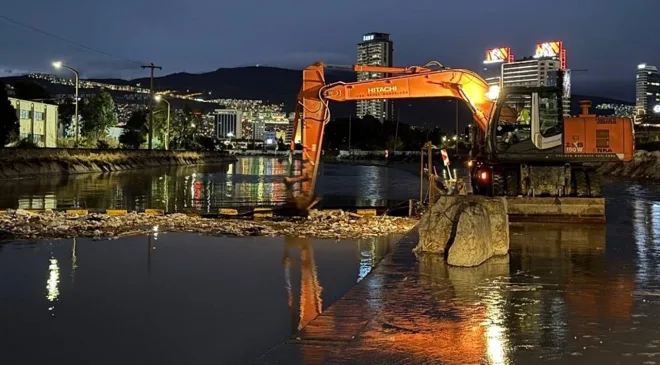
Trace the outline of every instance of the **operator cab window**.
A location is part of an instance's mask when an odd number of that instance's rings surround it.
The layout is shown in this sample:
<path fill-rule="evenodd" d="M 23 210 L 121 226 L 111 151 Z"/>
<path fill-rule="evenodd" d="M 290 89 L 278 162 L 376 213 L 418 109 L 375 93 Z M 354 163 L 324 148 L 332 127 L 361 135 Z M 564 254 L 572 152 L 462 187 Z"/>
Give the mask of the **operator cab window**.
<path fill-rule="evenodd" d="M 532 93 L 509 93 L 502 104 L 496 129 L 497 150 L 501 152 L 506 150 L 512 146 L 530 139 L 531 133 L 532 109 Z"/>
<path fill-rule="evenodd" d="M 560 104 L 562 102 L 557 93 L 551 92 L 541 92 L 539 95 L 539 133 L 544 137 L 552 137 L 561 134 L 563 130 L 563 117 L 560 112 Z"/>

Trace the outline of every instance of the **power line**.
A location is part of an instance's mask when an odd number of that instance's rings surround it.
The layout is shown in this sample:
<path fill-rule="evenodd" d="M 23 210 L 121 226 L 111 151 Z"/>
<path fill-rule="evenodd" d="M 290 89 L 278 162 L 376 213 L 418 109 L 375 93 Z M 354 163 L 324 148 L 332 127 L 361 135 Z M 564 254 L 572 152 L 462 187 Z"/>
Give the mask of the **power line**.
<path fill-rule="evenodd" d="M 118 56 L 93 48 L 84 45 L 67 39 L 47 31 L 42 30 L 30 25 L 21 22 L 3 15 L 0 15 L 0 19 L 3 19 L 9 22 L 23 27 L 53 38 L 57 39 L 61 41 L 89 51 L 104 55 L 113 58 L 132 63 L 143 64 L 143 62 L 128 59 Z"/>

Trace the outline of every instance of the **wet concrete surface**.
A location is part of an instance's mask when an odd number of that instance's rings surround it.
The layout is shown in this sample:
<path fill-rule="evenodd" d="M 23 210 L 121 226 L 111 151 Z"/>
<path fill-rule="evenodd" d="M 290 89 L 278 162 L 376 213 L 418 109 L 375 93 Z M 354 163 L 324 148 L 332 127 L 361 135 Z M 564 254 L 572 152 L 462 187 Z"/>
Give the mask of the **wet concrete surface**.
<path fill-rule="evenodd" d="M 365 276 L 388 252 L 399 236 L 348 241 L 257 237 L 241 238 L 213 237 L 180 233 L 130 237 L 111 241 L 95 241 L 87 239 L 14 243 L 0 246 L 0 364 L 7 364 L 245 364 L 300 329 Z"/>
<path fill-rule="evenodd" d="M 416 243 L 416 233 L 408 235 L 390 257 L 307 327 L 253 362 L 258 365 L 275 364 L 523 364 L 546 363 L 571 364 L 655 364 L 660 360 L 660 279 L 656 274 L 660 265 L 660 251 L 652 241 L 629 241 L 630 236 L 635 227 L 652 225 L 652 231 L 659 232 L 660 214 L 651 222 L 633 220 L 633 226 L 615 232 L 603 225 L 517 224 L 512 226 L 510 255 L 494 258 L 477 268 L 450 268 L 437 256 L 414 257 L 412 250 Z M 629 250 L 631 245 L 646 246 L 648 251 L 637 258 L 642 267 L 630 262 L 621 251 L 614 255 L 606 255 L 607 251 Z"/>

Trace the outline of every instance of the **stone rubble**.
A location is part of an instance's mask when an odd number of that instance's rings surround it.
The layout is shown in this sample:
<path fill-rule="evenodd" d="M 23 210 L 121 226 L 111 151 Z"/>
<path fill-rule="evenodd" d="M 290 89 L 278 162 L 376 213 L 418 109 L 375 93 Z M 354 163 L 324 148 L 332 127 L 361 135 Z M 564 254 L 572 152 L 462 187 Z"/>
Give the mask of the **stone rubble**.
<path fill-rule="evenodd" d="M 400 233 L 406 233 L 417 224 L 417 220 L 413 218 L 382 216 L 363 216 L 341 211 L 311 211 L 308 218 L 285 219 L 279 218 L 267 218 L 258 220 L 201 218 L 178 213 L 161 216 L 152 216 L 141 213 L 131 213 L 121 216 L 109 216 L 105 214 L 92 214 L 81 216 L 48 210 L 39 214 L 19 209 L 0 214 L 0 240 L 87 237 L 93 237 L 97 239 L 149 233 L 155 231 L 191 232 L 212 235 L 249 236 L 285 236 L 340 239 L 358 239 Z"/>

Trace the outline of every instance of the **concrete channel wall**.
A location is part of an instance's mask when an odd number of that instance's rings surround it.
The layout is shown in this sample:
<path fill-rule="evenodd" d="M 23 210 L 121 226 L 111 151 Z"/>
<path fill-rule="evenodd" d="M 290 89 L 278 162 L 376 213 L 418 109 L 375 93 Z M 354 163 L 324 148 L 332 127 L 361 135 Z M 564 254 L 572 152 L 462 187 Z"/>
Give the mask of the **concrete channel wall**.
<path fill-rule="evenodd" d="M 393 343 L 389 337 L 396 326 L 388 328 L 382 324 L 388 318 L 403 318 L 407 323 L 410 318 L 426 319 L 429 308 L 433 307 L 428 301 L 428 293 L 417 288 L 420 278 L 417 258 L 412 251 L 419 239 L 417 228 L 414 228 L 397 243 L 392 252 L 388 255 L 361 281 L 355 285 L 342 297 L 291 337 L 253 361 L 252 364 L 259 365 L 343 363 L 366 364 L 376 363 L 391 364 L 397 363 L 418 364 L 410 358 L 414 354 L 408 349 L 401 350 L 392 348 Z M 414 328 L 410 331 L 423 330 L 425 328 Z"/>
<path fill-rule="evenodd" d="M 108 150 L 64 148 L 0 148 L 0 179 L 8 179 L 38 176 L 48 174 L 63 174 L 107 172 L 179 165 L 188 165 L 236 162 L 236 157 L 224 152 L 202 152 L 147 150 Z"/>

